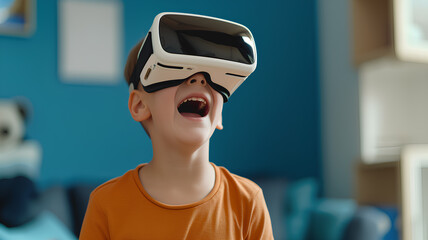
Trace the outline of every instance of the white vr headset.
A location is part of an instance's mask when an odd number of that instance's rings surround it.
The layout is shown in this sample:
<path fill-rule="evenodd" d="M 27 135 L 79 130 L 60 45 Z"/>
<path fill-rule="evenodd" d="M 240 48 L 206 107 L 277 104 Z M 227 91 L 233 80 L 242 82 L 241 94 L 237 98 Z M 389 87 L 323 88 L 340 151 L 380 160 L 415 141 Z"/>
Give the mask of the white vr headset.
<path fill-rule="evenodd" d="M 211 87 L 220 93 L 226 103 L 232 94 L 256 68 L 257 62 L 257 54 L 254 39 L 249 29 L 242 25 L 227 20 L 199 15 L 178 13 L 161 13 L 155 17 L 154 21 L 139 51 L 137 61 L 130 80 L 130 90 L 136 89 L 140 81 L 145 91 L 150 93 L 165 88 L 179 85 L 194 73 L 202 73 Z"/>

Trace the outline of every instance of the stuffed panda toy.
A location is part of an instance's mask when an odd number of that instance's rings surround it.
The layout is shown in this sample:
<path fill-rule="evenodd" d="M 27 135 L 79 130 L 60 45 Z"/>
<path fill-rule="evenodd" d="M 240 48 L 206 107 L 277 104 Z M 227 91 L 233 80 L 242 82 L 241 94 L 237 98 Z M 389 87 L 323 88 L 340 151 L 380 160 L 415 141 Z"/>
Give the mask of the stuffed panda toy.
<path fill-rule="evenodd" d="M 28 114 L 28 108 L 23 100 L 0 100 L 0 223 L 8 227 L 12 227 L 21 225 L 29 221 L 37 215 L 39 211 L 36 203 L 37 195 L 35 182 L 39 174 L 41 158 L 41 146 L 35 141 L 27 140 L 24 138 L 26 121 Z"/>
<path fill-rule="evenodd" d="M 35 141 L 25 139 L 26 130 L 25 126 L 28 115 L 29 103 L 23 100 L 0 100 L 0 178 L 9 178 L 20 175 L 25 176 L 33 180 L 34 180 L 39 176 L 41 157 L 41 149 L 39 144 Z"/>

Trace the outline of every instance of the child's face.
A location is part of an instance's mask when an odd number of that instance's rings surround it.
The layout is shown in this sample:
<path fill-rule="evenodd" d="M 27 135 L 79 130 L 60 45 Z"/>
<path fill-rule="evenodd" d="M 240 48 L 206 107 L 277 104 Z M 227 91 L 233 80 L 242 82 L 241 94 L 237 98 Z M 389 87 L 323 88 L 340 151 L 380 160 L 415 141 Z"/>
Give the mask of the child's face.
<path fill-rule="evenodd" d="M 208 141 L 214 132 L 215 128 L 222 129 L 222 118 L 221 118 L 223 103 L 223 99 L 221 94 L 211 88 L 202 74 L 198 73 L 190 77 L 179 86 L 167 88 L 151 93 L 147 94 L 147 105 L 150 110 L 151 116 L 149 129 L 152 140 L 159 139 L 173 143 L 178 141 L 185 144 L 200 145 Z"/>

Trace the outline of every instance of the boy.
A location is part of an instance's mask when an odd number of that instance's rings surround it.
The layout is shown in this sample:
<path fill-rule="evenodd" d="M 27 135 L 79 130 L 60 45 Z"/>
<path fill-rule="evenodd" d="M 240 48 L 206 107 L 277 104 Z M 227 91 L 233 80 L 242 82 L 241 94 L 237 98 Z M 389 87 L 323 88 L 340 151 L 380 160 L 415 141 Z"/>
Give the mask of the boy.
<path fill-rule="evenodd" d="M 149 163 L 140 165 L 122 176 L 106 182 L 93 191 L 82 228 L 80 239 L 255 239 L 273 239 L 270 219 L 261 188 L 249 180 L 230 173 L 224 168 L 209 162 L 209 140 L 215 129 L 222 129 L 222 111 L 223 103 L 243 81 L 243 76 L 231 72 L 228 76 L 231 80 L 226 83 L 217 77 L 219 71 L 237 62 L 248 62 L 242 68 L 238 63 L 233 70 L 243 74 L 247 65 L 255 65 L 255 46 L 244 43 L 247 39 L 239 35 L 242 41 L 238 41 L 236 36 L 231 36 L 232 32 L 241 32 L 247 29 L 237 24 L 203 16 L 174 13 L 164 13 L 157 16 L 151 30 L 145 39 L 136 45 L 130 52 L 125 68 L 125 77 L 131 89 L 128 106 L 134 120 L 141 123 L 151 140 L 153 149 L 153 158 Z M 167 77 L 187 74 L 186 70 L 192 73 L 185 78 L 166 81 Z M 238 78 L 240 82 L 231 85 L 232 78 Z M 167 66 L 164 61 L 179 57 L 176 62 L 169 61 Z M 171 40 L 174 35 L 179 35 L 179 42 Z M 239 53 L 239 57 L 231 55 L 231 51 Z M 220 66 L 220 69 L 209 68 L 213 65 Z M 162 53 L 169 57 L 162 60 Z M 170 48 L 180 45 L 178 49 Z M 210 63 L 203 66 L 204 61 Z"/>

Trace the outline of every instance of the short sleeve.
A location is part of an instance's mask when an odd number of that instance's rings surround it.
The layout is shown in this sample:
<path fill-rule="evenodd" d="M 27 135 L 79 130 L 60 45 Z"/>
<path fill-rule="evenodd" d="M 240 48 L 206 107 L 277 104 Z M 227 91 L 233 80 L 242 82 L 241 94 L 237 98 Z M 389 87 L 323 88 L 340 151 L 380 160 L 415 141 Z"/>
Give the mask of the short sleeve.
<path fill-rule="evenodd" d="M 250 222 L 249 226 L 248 233 L 246 240 L 270 240 L 274 239 L 273 237 L 272 226 L 270 217 L 262 191 L 260 188 L 254 197 L 251 212 L 251 216 L 249 220 Z"/>
<path fill-rule="evenodd" d="M 109 239 L 107 218 L 105 212 L 103 212 L 99 202 L 97 199 L 96 192 L 92 192 L 87 209 L 82 226 L 80 234 L 79 240 L 102 240 Z"/>

